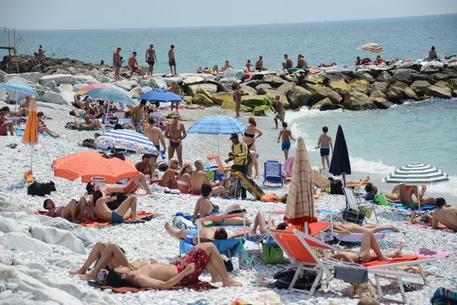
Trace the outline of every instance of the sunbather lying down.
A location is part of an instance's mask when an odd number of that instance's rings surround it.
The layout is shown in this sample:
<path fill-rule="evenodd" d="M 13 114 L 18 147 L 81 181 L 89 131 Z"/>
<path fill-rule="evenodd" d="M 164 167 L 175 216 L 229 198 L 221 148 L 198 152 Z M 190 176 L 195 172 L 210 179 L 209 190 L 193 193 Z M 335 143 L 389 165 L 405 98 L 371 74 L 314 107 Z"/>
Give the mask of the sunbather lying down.
<path fill-rule="evenodd" d="M 399 229 L 391 225 L 382 226 L 374 224 L 369 224 L 361 225 L 363 226 L 353 223 L 344 223 L 346 224 L 336 222 L 332 222 L 332 226 L 334 231 L 344 234 L 359 233 L 371 232 L 375 233 L 380 232 L 386 230 L 390 230 L 395 232 L 399 232 Z"/>
<path fill-rule="evenodd" d="M 387 252 L 383 253 L 380 249 L 379 245 L 372 231 L 367 231 L 363 233 L 363 236 L 360 249 L 358 252 L 349 250 L 338 251 L 329 257 L 340 260 L 362 264 L 377 260 L 382 261 L 391 260 L 392 257 L 397 257 L 402 256 L 403 243 L 400 243 L 399 248 L 392 252 Z"/>
<path fill-rule="evenodd" d="M 162 289 L 169 289 L 177 285 L 181 285 L 186 286 L 198 282 L 198 278 L 206 268 L 211 275 L 213 282 L 222 282 L 224 286 L 241 286 L 243 285 L 229 276 L 226 270 L 223 259 L 215 246 L 211 243 L 202 243 L 197 246 L 179 260 L 171 264 L 166 264 L 160 263 L 155 260 L 129 262 L 123 251 L 118 245 L 112 244 L 97 243 L 90 253 L 82 267 L 78 269 L 70 271 L 70 274 L 79 274 L 80 278 L 86 280 L 95 280 L 101 269 L 110 269 L 106 279 L 106 285 L 114 287 L 132 287 Z M 87 274 L 88 268 L 96 262 L 94 268 Z"/>

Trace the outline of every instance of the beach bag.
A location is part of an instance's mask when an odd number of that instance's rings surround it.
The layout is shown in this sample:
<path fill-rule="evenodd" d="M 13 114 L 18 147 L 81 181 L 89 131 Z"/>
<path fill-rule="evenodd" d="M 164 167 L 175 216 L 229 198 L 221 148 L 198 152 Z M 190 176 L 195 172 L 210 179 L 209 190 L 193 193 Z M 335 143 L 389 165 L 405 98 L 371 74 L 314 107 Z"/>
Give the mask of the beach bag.
<path fill-rule="evenodd" d="M 363 222 L 365 218 L 365 214 L 355 209 L 347 208 L 343 211 L 343 219 L 349 222 L 355 223 L 361 225 Z"/>
<path fill-rule="evenodd" d="M 389 204 L 389 203 L 386 197 L 384 196 L 386 195 L 380 194 L 376 194 L 374 197 L 374 202 L 379 205 L 381 205 L 388 206 Z"/>
<path fill-rule="evenodd" d="M 55 183 L 51 181 L 47 183 L 40 183 L 35 181 L 29 185 L 27 189 L 27 193 L 28 195 L 37 196 L 41 196 L 50 195 L 52 191 L 56 191 L 55 184 Z"/>
<path fill-rule="evenodd" d="M 278 272 L 273 276 L 276 281 L 272 284 L 272 288 L 283 289 L 287 289 L 291 283 L 297 269 L 298 268 L 290 268 Z M 317 276 L 317 272 L 308 270 L 302 270 L 293 288 L 298 289 L 306 290 L 310 290 Z M 321 284 L 319 283 L 316 289 L 320 288 Z"/>
<path fill-rule="evenodd" d="M 344 195 L 343 190 L 343 185 L 341 180 L 332 180 L 330 184 L 330 193 L 333 194 Z"/>
<path fill-rule="evenodd" d="M 281 248 L 276 244 L 272 243 L 262 243 L 262 249 L 263 253 L 262 260 L 264 264 L 282 264 L 285 262 L 283 252 Z"/>

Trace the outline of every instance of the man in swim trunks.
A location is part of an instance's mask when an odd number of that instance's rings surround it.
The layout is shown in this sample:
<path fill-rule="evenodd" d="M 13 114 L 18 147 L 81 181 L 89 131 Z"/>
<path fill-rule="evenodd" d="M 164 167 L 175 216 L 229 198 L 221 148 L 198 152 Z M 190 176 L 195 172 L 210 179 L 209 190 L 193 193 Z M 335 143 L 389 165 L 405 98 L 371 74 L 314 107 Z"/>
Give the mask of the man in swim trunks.
<path fill-rule="evenodd" d="M 107 196 L 100 191 L 95 191 L 92 197 L 92 201 L 94 204 L 94 212 L 97 219 L 104 221 L 110 221 L 113 223 L 124 223 L 126 219 L 130 218 L 129 222 L 135 222 L 140 221 L 136 212 L 137 204 L 137 200 L 135 196 L 131 195 L 127 197 L 127 199 L 122 202 L 117 209 L 113 210 L 109 209 L 108 205 L 107 205 L 111 198 Z"/>
<path fill-rule="evenodd" d="M 156 61 L 157 61 L 156 52 L 153 44 L 150 44 L 149 48 L 146 51 L 145 56 L 145 60 L 147 63 L 149 67 L 148 68 L 148 75 L 151 76 L 152 76 L 153 72 L 153 68 Z"/>
<path fill-rule="evenodd" d="M 8 106 L 7 106 L 0 108 L 0 136 L 4 136 L 8 135 L 8 130 L 12 136 L 13 134 L 14 136 L 14 129 L 13 122 L 7 119 L 7 116 L 10 112 L 10 110 Z"/>
<path fill-rule="evenodd" d="M 418 186 L 404 184 L 400 184 L 399 197 L 401 203 L 409 207 L 415 208 L 419 207 L 419 203 L 422 205 L 428 204 L 435 205 L 436 203 L 435 198 L 423 198 L 426 190 L 426 186 L 422 185 L 420 194 Z M 413 194 L 417 198 L 413 199 Z"/>
<path fill-rule="evenodd" d="M 184 125 L 181 123 L 179 123 L 179 114 L 173 114 L 172 119 L 172 123 L 168 124 L 165 130 L 165 137 L 169 138 L 168 157 L 170 159 L 172 159 L 176 151 L 177 158 L 181 167 L 183 163 L 182 154 L 183 150 L 182 141 L 187 135 Z"/>
<path fill-rule="evenodd" d="M 275 103 L 276 101 L 275 112 L 276 114 L 274 118 L 275 126 L 276 129 L 278 129 L 278 120 L 282 123 L 285 119 L 285 110 L 283 102 L 280 100 L 280 96 L 278 95 L 276 96 L 275 97 Z"/>
<path fill-rule="evenodd" d="M 279 143 L 281 139 L 282 145 L 281 143 L 281 148 L 284 154 L 285 160 L 289 159 L 288 158 L 288 154 L 291 144 L 290 140 L 291 140 L 295 141 L 295 137 L 294 139 L 291 132 L 288 128 L 288 126 L 287 122 L 282 122 L 282 126 L 283 128 L 279 133 L 277 141 Z"/>
<path fill-rule="evenodd" d="M 193 245 L 197 245 L 201 242 L 210 242 L 214 240 L 223 240 L 241 236 L 245 233 L 238 234 L 232 235 L 234 236 L 229 236 L 226 231 L 223 227 L 203 227 L 200 229 L 184 229 L 176 230 L 167 222 L 164 227 L 168 234 L 173 237 L 183 240 Z"/>
<path fill-rule="evenodd" d="M 170 70 L 172 75 L 176 75 L 176 65 L 174 49 L 175 48 L 174 45 L 171 45 L 169 50 L 168 53 L 169 64 Z"/>
<path fill-rule="evenodd" d="M 301 54 L 299 54 L 297 60 L 297 68 L 304 69 L 308 68 L 307 62 L 306 61 L 303 55 Z"/>
<path fill-rule="evenodd" d="M 159 153 L 161 151 L 165 152 L 167 149 L 164 136 L 161 129 L 157 126 L 157 122 L 156 121 L 153 117 L 149 117 L 148 120 L 149 126 L 144 129 L 143 134 L 153 143 Z M 160 149 L 160 145 L 162 145 L 162 150 Z"/>
<path fill-rule="evenodd" d="M 114 53 L 113 54 L 113 64 L 115 75 L 115 80 L 120 80 L 120 69 L 122 65 L 121 57 L 120 52 L 121 52 L 121 48 L 118 47 Z"/>
<path fill-rule="evenodd" d="M 145 118 L 146 120 L 147 112 L 147 101 L 143 99 L 143 100 L 140 101 L 139 105 L 134 107 L 132 111 L 131 122 L 137 132 L 142 133 L 143 131 L 143 125 Z"/>
<path fill-rule="evenodd" d="M 192 189 L 192 194 L 199 195 L 203 184 L 210 184 L 212 187 L 212 193 L 217 196 L 223 196 L 227 195 L 228 191 L 225 187 L 220 185 L 220 182 L 210 182 L 204 170 L 204 165 L 201 160 L 197 160 L 194 164 L 196 169 L 191 173 L 190 177 L 190 181 Z"/>
<path fill-rule="evenodd" d="M 179 163 L 177 159 L 173 158 L 169 160 L 169 165 L 167 169 L 165 171 L 162 177 L 161 181 L 159 181 L 159 185 L 172 189 L 179 189 L 178 187 L 178 183 L 176 177 L 178 173 L 179 169 Z"/>
<path fill-rule="evenodd" d="M 442 226 L 457 232 L 457 207 L 453 206 L 447 206 L 446 200 L 443 198 L 436 198 L 437 211 L 434 212 L 432 218 L 432 227 L 438 230 Z"/>
<path fill-rule="evenodd" d="M 87 204 L 85 198 L 81 197 L 79 201 L 73 199 L 65 206 L 61 206 L 57 207 L 52 199 L 48 199 L 44 200 L 43 207 L 46 210 L 48 210 L 47 216 L 54 217 L 60 217 L 65 218 L 71 221 L 77 221 L 82 215 L 85 209 Z"/>
<path fill-rule="evenodd" d="M 326 167 L 326 163 L 328 169 L 330 165 L 329 155 L 331 151 L 332 149 L 333 151 L 333 146 L 331 137 L 327 135 L 328 131 L 328 127 L 325 125 L 322 129 L 323 133 L 319 138 L 317 145 L 318 148 L 320 148 L 320 152 L 323 168 L 324 170 Z"/>
<path fill-rule="evenodd" d="M 157 156 L 151 155 L 153 154 L 144 154 L 142 157 L 142 161 L 139 162 L 135 164 L 135 166 L 138 171 L 146 176 L 152 177 L 154 174 L 157 166 L 156 165 Z"/>
<path fill-rule="evenodd" d="M 132 56 L 130 57 L 128 61 L 128 65 L 131 71 L 131 73 L 129 77 L 129 81 L 135 72 L 136 73 L 137 73 L 144 78 L 144 72 L 143 70 L 139 68 L 137 61 L 137 52 L 132 52 Z"/>
<path fill-rule="evenodd" d="M 101 128 L 100 121 L 97 119 L 92 119 L 90 115 L 86 114 L 83 116 L 84 122 L 82 123 L 74 122 L 72 125 L 73 128 L 79 130 L 88 130 L 97 129 Z"/>

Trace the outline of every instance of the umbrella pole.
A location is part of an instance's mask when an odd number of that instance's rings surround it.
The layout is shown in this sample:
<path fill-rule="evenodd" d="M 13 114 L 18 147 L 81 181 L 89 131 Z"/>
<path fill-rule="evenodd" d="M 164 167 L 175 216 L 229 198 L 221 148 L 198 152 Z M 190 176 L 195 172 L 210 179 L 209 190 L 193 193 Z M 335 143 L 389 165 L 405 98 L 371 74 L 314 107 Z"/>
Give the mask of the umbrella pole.
<path fill-rule="evenodd" d="M 343 191 L 345 198 L 345 200 L 346 208 L 350 207 L 349 206 L 347 197 L 346 192 L 344 189 Z M 342 173 L 343 183 L 343 187 L 345 190 L 346 186 L 345 173 Z"/>
<path fill-rule="evenodd" d="M 217 135 L 217 149 L 218 155 L 220 158 L 220 150 L 219 139 L 219 135 Z"/>

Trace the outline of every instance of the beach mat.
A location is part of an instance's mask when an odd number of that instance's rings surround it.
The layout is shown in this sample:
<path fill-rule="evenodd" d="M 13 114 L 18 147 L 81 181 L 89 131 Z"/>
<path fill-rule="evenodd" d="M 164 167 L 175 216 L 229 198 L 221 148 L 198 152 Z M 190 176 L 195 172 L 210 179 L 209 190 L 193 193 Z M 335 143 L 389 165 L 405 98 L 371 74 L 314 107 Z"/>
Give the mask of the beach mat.
<path fill-rule="evenodd" d="M 386 265 L 400 263 L 405 263 L 405 265 L 408 265 L 408 262 L 414 261 L 422 259 L 428 259 L 428 257 L 419 256 L 413 255 L 410 256 L 394 257 L 390 260 L 386 261 L 374 261 L 366 263 L 361 264 L 366 267 L 373 267 L 381 265 Z"/>
<path fill-rule="evenodd" d="M 412 208 L 405 205 L 401 203 L 397 203 L 389 202 L 394 208 L 402 210 L 411 211 L 419 211 L 419 208 Z M 424 204 L 426 205 L 421 205 L 420 211 L 432 211 L 436 209 L 436 205 Z"/>
<path fill-rule="evenodd" d="M 125 287 L 113 287 L 106 285 L 100 285 L 95 282 L 97 281 L 88 281 L 89 285 L 93 287 L 98 288 L 102 290 L 110 289 L 113 293 L 136 293 L 138 292 L 152 290 L 152 288 L 147 288 Z M 185 286 L 178 285 L 171 288 L 168 290 L 176 290 L 185 288 L 189 288 L 195 291 L 199 292 L 217 288 L 217 287 L 212 285 L 208 282 L 202 281 L 200 281 L 193 284 Z"/>

